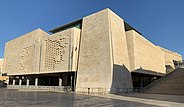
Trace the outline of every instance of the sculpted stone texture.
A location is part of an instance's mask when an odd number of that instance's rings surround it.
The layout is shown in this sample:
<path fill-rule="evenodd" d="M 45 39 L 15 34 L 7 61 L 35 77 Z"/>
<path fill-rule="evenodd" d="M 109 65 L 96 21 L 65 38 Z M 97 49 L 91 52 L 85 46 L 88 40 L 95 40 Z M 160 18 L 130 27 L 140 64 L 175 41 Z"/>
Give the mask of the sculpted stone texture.
<path fill-rule="evenodd" d="M 41 65 L 41 69 L 40 73 L 48 73 L 59 72 L 76 71 L 78 55 L 79 42 L 80 36 L 80 29 L 74 28 L 73 28 L 60 32 L 56 33 L 44 39 L 42 43 L 42 52 Z"/>
<path fill-rule="evenodd" d="M 39 72 L 40 51 L 41 43 L 42 39 L 46 37 L 48 34 L 40 29 L 36 29 L 38 30 L 35 30 L 22 36 L 10 41 L 6 43 L 5 52 L 4 69 L 7 74 L 8 72 L 8 75 L 15 75 L 32 74 L 38 74 Z"/>

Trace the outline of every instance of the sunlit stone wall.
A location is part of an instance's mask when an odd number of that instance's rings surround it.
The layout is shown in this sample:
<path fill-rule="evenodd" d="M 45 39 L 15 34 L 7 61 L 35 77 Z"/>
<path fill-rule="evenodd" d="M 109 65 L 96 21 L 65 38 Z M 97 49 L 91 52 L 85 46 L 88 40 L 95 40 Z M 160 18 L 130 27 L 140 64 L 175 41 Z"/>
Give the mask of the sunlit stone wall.
<path fill-rule="evenodd" d="M 38 74 L 39 72 L 40 55 L 40 51 L 42 39 L 47 37 L 48 34 L 40 29 L 37 29 L 35 30 L 17 38 L 10 41 L 6 43 L 5 49 L 4 64 L 5 67 L 4 68 L 5 72 L 9 75 L 15 75 L 32 74 Z"/>
<path fill-rule="evenodd" d="M 77 66 L 78 54 L 79 47 L 80 33 L 80 29 L 76 28 L 71 28 L 60 32 L 56 33 L 44 39 L 42 43 L 42 52 L 41 65 L 41 69 L 40 73 L 46 73 L 61 72 L 76 71 Z"/>

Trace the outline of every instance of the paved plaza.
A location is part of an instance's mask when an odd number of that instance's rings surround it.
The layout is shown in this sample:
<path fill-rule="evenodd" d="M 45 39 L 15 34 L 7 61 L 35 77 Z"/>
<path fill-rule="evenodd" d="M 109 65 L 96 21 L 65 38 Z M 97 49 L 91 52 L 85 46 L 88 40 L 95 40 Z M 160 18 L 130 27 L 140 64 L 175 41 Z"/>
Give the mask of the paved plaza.
<path fill-rule="evenodd" d="M 162 95 L 161 95 L 157 97 L 161 99 L 153 99 L 151 97 L 147 97 L 151 95 L 142 94 L 116 95 L 109 94 L 111 95 L 90 95 L 71 93 L 52 92 L 44 91 L 38 91 L 20 90 L 0 89 L 0 107 L 157 107 L 166 106 L 175 107 L 184 106 L 184 96 L 170 96 L 170 97 Z M 165 101 L 163 100 L 168 100 L 166 99 L 170 99 L 170 101 Z M 155 97 L 156 98 L 156 95 L 152 95 Z M 161 97 L 165 97 L 165 99 L 163 98 Z M 172 98 L 174 99 L 176 100 L 172 100 Z M 141 96 L 142 98 L 139 97 Z"/>

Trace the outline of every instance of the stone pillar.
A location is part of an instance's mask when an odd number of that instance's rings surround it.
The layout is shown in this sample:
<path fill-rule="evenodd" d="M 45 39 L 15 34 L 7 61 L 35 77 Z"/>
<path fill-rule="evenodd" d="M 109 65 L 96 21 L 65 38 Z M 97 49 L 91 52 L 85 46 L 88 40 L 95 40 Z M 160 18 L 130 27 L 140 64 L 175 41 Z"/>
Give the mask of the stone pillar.
<path fill-rule="evenodd" d="M 13 85 L 15 85 L 15 79 L 13 79 Z"/>
<path fill-rule="evenodd" d="M 19 81 L 19 85 L 22 85 L 22 79 L 20 77 Z"/>
<path fill-rule="evenodd" d="M 35 86 L 38 86 L 38 77 L 36 77 L 35 80 Z"/>
<path fill-rule="evenodd" d="M 70 86 L 71 85 L 72 87 L 73 83 L 73 76 L 71 76 Z"/>
<path fill-rule="evenodd" d="M 29 85 L 29 79 L 27 77 L 26 84 L 28 87 Z"/>
<path fill-rule="evenodd" d="M 140 87 L 143 88 L 143 83 L 144 79 L 143 81 L 144 77 L 141 77 L 140 80 Z"/>
<path fill-rule="evenodd" d="M 59 77 L 59 85 L 61 88 L 62 84 L 62 79 L 63 78 Z"/>
<path fill-rule="evenodd" d="M 7 85 L 11 84 L 9 83 L 10 79 L 7 80 Z"/>

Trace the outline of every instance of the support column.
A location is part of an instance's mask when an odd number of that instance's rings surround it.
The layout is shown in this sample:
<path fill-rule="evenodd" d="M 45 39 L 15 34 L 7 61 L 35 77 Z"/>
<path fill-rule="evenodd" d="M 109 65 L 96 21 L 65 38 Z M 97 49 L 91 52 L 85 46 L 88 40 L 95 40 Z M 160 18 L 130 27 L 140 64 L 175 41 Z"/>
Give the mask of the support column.
<path fill-rule="evenodd" d="M 51 86 L 51 77 L 48 77 L 49 81 L 48 80 L 48 85 Z"/>
<path fill-rule="evenodd" d="M 142 92 L 143 88 L 144 81 L 144 77 L 140 77 L 140 90 L 138 91 Z"/>
<path fill-rule="evenodd" d="M 7 80 L 7 85 L 11 84 L 10 83 L 10 79 Z"/>
<path fill-rule="evenodd" d="M 73 76 L 71 76 L 70 86 L 71 85 L 72 87 L 73 83 Z"/>
<path fill-rule="evenodd" d="M 35 86 L 38 86 L 38 77 L 36 77 L 35 80 Z"/>
<path fill-rule="evenodd" d="M 28 87 L 29 85 L 29 79 L 27 77 L 26 84 Z"/>
<path fill-rule="evenodd" d="M 22 85 L 22 80 L 23 79 L 19 78 L 19 85 Z"/>
<path fill-rule="evenodd" d="M 62 79 L 63 78 L 59 77 L 59 85 L 61 88 L 62 84 Z"/>
<path fill-rule="evenodd" d="M 15 84 L 15 79 L 13 79 L 13 87 Z"/>

